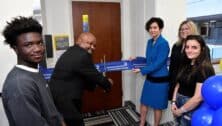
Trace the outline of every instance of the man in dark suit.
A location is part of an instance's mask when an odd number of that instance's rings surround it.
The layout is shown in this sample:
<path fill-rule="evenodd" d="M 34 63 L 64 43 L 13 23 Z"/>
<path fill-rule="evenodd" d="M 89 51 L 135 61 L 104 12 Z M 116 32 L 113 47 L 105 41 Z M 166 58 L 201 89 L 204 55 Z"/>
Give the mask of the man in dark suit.
<path fill-rule="evenodd" d="M 63 116 L 67 126 L 84 126 L 83 120 L 81 114 L 81 106 L 82 102 L 81 100 L 85 87 L 95 88 L 97 83 L 101 87 L 107 92 L 111 89 L 112 81 L 104 76 L 100 73 L 96 69 L 92 60 L 91 53 L 95 50 L 96 40 L 95 36 L 92 33 L 86 32 L 80 35 L 77 41 L 74 46 L 70 47 L 59 59 L 56 64 L 52 77 L 50 81 L 50 86 L 56 107 Z"/>

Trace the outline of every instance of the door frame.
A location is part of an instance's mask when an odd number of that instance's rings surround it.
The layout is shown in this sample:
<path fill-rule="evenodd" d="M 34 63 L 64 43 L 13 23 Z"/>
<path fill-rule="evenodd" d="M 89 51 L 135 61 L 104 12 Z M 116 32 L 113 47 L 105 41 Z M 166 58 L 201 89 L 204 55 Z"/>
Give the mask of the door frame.
<path fill-rule="evenodd" d="M 131 49 L 132 47 L 133 46 L 128 43 L 130 40 L 130 28 L 128 27 L 129 23 L 129 12 L 130 0 L 70 0 L 70 16 L 71 18 L 72 16 L 72 1 L 77 1 L 94 2 L 115 2 L 120 3 L 120 8 L 121 18 L 120 16 L 121 22 L 121 43 L 122 59 L 128 59 L 131 55 L 132 57 L 132 51 Z M 139 99 L 134 97 L 137 96 L 135 91 L 132 97 L 132 87 L 130 84 L 130 78 L 135 77 L 130 74 L 131 71 L 127 72 L 128 71 L 124 71 L 123 73 L 122 71 L 122 89 L 124 89 L 122 92 L 122 103 L 124 106 L 124 101 L 129 100 L 136 101 L 134 100 Z M 73 29 L 72 29 L 71 30 L 70 35 L 74 35 L 76 33 L 73 33 Z M 74 40 L 74 36 L 71 36 L 71 40 Z M 72 23 L 72 20 L 70 17 L 70 21 Z M 72 25 L 71 23 L 71 27 L 73 28 L 73 23 Z"/>

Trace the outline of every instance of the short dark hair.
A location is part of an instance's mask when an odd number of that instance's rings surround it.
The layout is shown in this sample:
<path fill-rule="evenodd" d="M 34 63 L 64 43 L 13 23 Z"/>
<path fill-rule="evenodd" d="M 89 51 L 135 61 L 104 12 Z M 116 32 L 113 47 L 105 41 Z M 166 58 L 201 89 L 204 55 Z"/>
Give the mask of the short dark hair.
<path fill-rule="evenodd" d="M 160 29 L 163 29 L 164 25 L 164 23 L 162 19 L 158 17 L 153 17 L 147 21 L 145 27 L 146 30 L 149 31 L 150 25 L 155 22 L 157 23 Z"/>
<path fill-rule="evenodd" d="M 2 33 L 5 38 L 4 42 L 7 44 L 9 44 L 11 48 L 16 45 L 17 37 L 22 34 L 25 33 L 32 32 L 36 32 L 40 34 L 42 34 L 42 27 L 40 23 L 39 25 L 39 22 L 31 17 L 24 17 L 20 16 L 15 18 L 10 22 L 7 22 L 7 24 L 4 29 Z"/>

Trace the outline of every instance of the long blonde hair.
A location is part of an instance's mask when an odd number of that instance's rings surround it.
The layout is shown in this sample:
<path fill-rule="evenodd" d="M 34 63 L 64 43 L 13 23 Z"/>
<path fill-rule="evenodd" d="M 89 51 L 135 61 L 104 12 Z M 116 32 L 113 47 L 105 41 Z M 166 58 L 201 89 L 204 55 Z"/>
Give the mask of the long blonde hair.
<path fill-rule="evenodd" d="M 178 45 L 182 44 L 184 40 L 180 35 L 180 31 L 183 25 L 187 25 L 190 29 L 191 31 L 191 35 L 199 35 L 199 33 L 197 29 L 197 27 L 193 21 L 189 20 L 186 20 L 182 22 L 179 27 L 178 32 L 178 41 L 175 43 Z"/>

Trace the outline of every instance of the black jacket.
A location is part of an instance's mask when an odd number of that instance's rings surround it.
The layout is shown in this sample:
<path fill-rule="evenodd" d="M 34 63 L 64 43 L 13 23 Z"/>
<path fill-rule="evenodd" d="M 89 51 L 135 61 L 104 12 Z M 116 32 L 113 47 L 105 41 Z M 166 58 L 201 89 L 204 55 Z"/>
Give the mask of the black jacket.
<path fill-rule="evenodd" d="M 91 54 L 88 53 L 88 52 L 77 45 L 71 47 L 61 56 L 57 62 L 50 81 L 50 87 L 52 91 L 53 96 L 60 95 L 64 97 L 77 99 L 81 99 L 85 85 L 92 88 L 95 88 L 97 84 L 103 88 L 107 91 L 111 89 L 111 85 L 107 78 L 97 71 L 92 60 Z"/>
<path fill-rule="evenodd" d="M 169 73 L 170 81 L 170 85 L 168 97 L 169 100 L 172 100 L 172 98 L 174 90 L 176 83 L 176 78 L 178 74 L 179 69 L 181 65 L 183 62 L 184 54 L 185 56 L 184 52 L 181 52 L 182 48 L 182 44 L 179 45 L 175 44 L 174 43 L 171 53 L 170 60 Z"/>
<path fill-rule="evenodd" d="M 65 119 L 68 118 L 81 118 L 80 113 L 81 115 L 81 98 L 82 98 L 85 87 L 89 87 L 93 90 L 95 88 L 97 84 L 101 87 L 105 89 L 106 91 L 110 91 L 111 85 L 107 78 L 102 75 L 102 74 L 98 72 L 92 60 L 91 54 L 88 53 L 88 52 L 77 45 L 70 47 L 59 59 L 56 64 L 53 74 L 49 83 L 55 104 L 57 108 L 62 114 Z"/>

